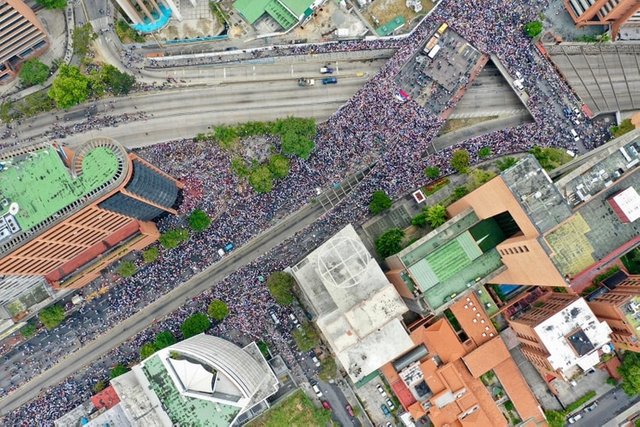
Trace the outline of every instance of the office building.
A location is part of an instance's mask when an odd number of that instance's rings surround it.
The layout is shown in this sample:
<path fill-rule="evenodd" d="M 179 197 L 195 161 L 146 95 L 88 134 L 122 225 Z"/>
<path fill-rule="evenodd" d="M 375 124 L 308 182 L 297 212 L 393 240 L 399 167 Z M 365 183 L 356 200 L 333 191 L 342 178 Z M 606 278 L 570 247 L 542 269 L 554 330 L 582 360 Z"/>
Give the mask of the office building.
<path fill-rule="evenodd" d="M 557 377 L 566 380 L 581 372 L 585 372 L 600 363 L 602 354 L 612 352 L 611 337 L 612 330 L 606 322 L 598 319 L 584 299 L 574 294 L 548 292 L 508 319 L 510 325 L 521 344 L 522 353 L 539 371 L 544 378 Z"/>
<path fill-rule="evenodd" d="M 621 28 L 626 23 L 633 25 L 640 24 L 640 3 L 636 0 L 565 0 L 565 7 L 577 27 L 582 27 L 592 25 L 606 25 L 610 26 L 613 37 L 615 39 Z"/>
<path fill-rule="evenodd" d="M 459 326 L 457 332 L 446 319 L 442 318 L 430 324 L 424 319 L 409 327 L 414 348 L 384 366 L 381 370 L 404 409 L 410 413 L 413 420 L 429 421 L 435 426 L 508 426 L 517 418 L 527 425 L 542 425 L 545 421 L 543 412 L 503 341 L 491 323 L 479 300 L 472 294 L 451 306 Z"/>
<path fill-rule="evenodd" d="M 115 425 L 125 427 L 165 427 L 178 426 L 223 427 L 241 425 L 240 419 L 253 411 L 259 412 L 268 408 L 267 398 L 277 392 L 279 383 L 269 365 L 254 342 L 242 348 L 221 338 L 200 334 L 163 349 L 136 365 L 128 372 L 111 380 L 109 388 L 99 393 L 88 402 L 71 411 L 56 421 L 56 425 L 64 426 L 80 424 L 90 427 L 99 427 L 107 425 Z"/>
<path fill-rule="evenodd" d="M 411 348 L 413 344 L 401 321 L 402 316 L 408 309 L 395 289 L 388 281 L 376 261 L 372 258 L 352 226 L 348 225 L 292 268 L 291 272 L 298 283 L 308 306 L 314 314 L 316 325 L 325 337 L 330 348 L 353 382 L 357 383 L 386 363 Z"/>
<path fill-rule="evenodd" d="M 622 271 L 616 275 L 615 280 L 609 280 L 600 288 L 586 298 L 589 306 L 598 319 L 606 322 L 612 330 L 611 341 L 618 350 L 627 350 L 640 352 L 640 276 L 628 276 Z"/>
<path fill-rule="evenodd" d="M 98 277 L 102 269 L 132 251 L 141 249 L 158 239 L 159 233 L 153 220 L 165 214 L 176 214 L 181 184 L 136 155 L 128 152 L 116 141 L 106 138 L 95 138 L 74 151 L 47 143 L 11 150 L 0 154 L 0 276 L 0 306 L 10 317 L 17 318 L 25 315 L 14 310 L 40 302 L 33 300 L 34 288 L 46 282 L 50 290 L 37 293 L 43 298 L 49 293 L 65 289 L 81 287 Z"/>
<path fill-rule="evenodd" d="M 180 21 L 183 19 L 178 5 L 180 0 L 115 0 L 118 5 L 129 19 L 134 30 L 143 33 L 152 33 L 160 30 L 166 26 L 172 17 Z M 197 0 L 190 0 L 191 6 L 197 7 Z"/>
<path fill-rule="evenodd" d="M 10 81 L 17 73 L 22 62 L 31 57 L 42 54 L 48 47 L 48 40 L 43 26 L 31 8 L 21 0 L 0 0 L 0 84 Z"/>

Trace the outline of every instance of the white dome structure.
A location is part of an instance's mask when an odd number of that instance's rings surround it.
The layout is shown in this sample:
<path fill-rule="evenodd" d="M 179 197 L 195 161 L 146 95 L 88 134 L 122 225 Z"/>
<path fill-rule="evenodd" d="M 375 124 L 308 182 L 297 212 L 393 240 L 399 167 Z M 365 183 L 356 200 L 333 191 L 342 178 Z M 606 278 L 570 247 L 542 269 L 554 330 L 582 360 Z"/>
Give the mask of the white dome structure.
<path fill-rule="evenodd" d="M 362 280 L 368 265 L 371 260 L 371 256 L 361 241 L 347 236 L 339 236 L 328 241 L 320 248 L 320 252 L 317 257 L 317 269 L 320 276 L 325 285 L 340 288 L 348 288 L 358 285 Z"/>

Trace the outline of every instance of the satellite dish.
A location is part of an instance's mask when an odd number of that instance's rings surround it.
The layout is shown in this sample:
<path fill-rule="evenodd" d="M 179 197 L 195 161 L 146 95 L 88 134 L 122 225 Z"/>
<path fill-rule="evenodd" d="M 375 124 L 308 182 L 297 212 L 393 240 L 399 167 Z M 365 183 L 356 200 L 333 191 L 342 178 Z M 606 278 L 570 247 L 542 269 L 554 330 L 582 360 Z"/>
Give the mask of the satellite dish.
<path fill-rule="evenodd" d="M 19 207 L 18 203 L 14 202 L 10 204 L 9 209 L 9 213 L 14 216 L 19 212 Z"/>
<path fill-rule="evenodd" d="M 601 349 L 605 354 L 607 354 L 611 353 L 612 350 L 609 344 L 605 344 Z"/>

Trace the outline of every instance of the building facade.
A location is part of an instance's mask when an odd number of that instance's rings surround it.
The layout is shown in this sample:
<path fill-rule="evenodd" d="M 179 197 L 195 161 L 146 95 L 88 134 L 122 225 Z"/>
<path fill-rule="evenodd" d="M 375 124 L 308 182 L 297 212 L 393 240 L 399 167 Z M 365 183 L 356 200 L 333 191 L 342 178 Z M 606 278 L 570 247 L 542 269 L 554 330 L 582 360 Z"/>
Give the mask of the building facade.
<path fill-rule="evenodd" d="M 75 151 L 45 143 L 10 151 L 0 155 L 0 275 L 0 305 L 5 307 L 29 292 L 35 279 L 44 279 L 52 291 L 81 287 L 98 277 L 102 269 L 132 251 L 141 249 L 158 239 L 159 233 L 153 220 L 165 214 L 176 214 L 182 184 L 134 154 L 128 152 L 114 140 L 103 138 L 92 139 Z M 10 313 L 15 318 L 21 317 L 16 313 Z"/>
<path fill-rule="evenodd" d="M 636 25 L 640 24 L 640 2 L 637 0 L 565 0 L 565 7 L 571 17 L 577 26 L 582 27 L 590 25 L 610 25 L 615 40 L 621 26 L 627 23 Z"/>
<path fill-rule="evenodd" d="M 116 0 L 116 2 L 129 19 L 134 29 L 142 33 L 151 33 L 159 30 L 166 26 L 169 21 L 172 17 L 178 20 L 182 20 L 182 16 L 178 7 L 179 1 L 173 0 Z M 189 0 L 193 7 L 197 5 L 196 0 Z"/>
<path fill-rule="evenodd" d="M 44 53 L 48 47 L 48 39 L 42 24 L 30 7 L 21 0 L 0 0 L 0 84 L 6 83 L 13 79 L 19 70 L 20 63 L 29 58 Z"/>

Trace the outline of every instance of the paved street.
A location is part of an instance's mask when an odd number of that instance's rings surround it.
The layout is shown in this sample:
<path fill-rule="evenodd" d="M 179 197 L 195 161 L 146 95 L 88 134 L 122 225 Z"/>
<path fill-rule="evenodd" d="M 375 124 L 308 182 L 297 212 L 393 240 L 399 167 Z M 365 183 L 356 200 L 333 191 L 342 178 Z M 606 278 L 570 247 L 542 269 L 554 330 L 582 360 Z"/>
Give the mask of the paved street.
<path fill-rule="evenodd" d="M 626 395 L 620 388 L 616 388 L 598 399 L 598 405 L 593 411 L 589 412 L 580 411 L 582 418 L 572 425 L 578 427 L 600 427 L 620 413 L 632 405 L 640 401 L 640 397 L 631 398 Z"/>

